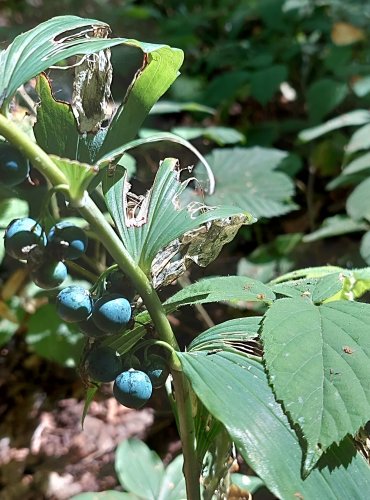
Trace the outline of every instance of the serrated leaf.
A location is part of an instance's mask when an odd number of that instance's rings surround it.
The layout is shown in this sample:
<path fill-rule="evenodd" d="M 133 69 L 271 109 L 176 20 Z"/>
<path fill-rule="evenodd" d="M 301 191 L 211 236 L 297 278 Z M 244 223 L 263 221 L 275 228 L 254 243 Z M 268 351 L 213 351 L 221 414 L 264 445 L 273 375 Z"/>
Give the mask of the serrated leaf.
<path fill-rule="evenodd" d="M 350 234 L 350 233 L 363 231 L 367 229 L 367 225 L 364 223 L 356 221 L 345 215 L 335 215 L 324 220 L 322 226 L 318 229 L 307 235 L 303 236 L 303 241 L 307 243 L 310 242 L 315 241 L 326 238 L 338 236 L 345 234 Z"/>
<path fill-rule="evenodd" d="M 360 150 L 367 149 L 370 147 L 370 124 L 366 124 L 356 131 L 352 136 L 346 148 L 346 152 L 349 154 L 356 152 Z"/>
<path fill-rule="evenodd" d="M 356 450 L 350 439 L 346 438 L 339 447 L 331 447 L 320 462 L 320 468 L 314 469 L 307 479 L 301 479 L 301 465 L 302 451 L 298 440 L 280 406 L 275 399 L 261 364 L 240 354 L 232 352 L 220 352 L 210 356 L 205 352 L 193 352 L 191 353 L 178 353 L 185 373 L 189 379 L 196 394 L 206 407 L 225 427 L 245 460 L 263 480 L 270 491 L 279 498 L 286 499 L 303 498 L 307 500 L 316 500 L 321 497 L 327 500 L 338 500 L 338 498 L 362 498 L 363 492 L 368 490 L 370 483 L 370 468 L 362 456 Z"/>
<path fill-rule="evenodd" d="M 37 79 L 36 89 L 41 101 L 37 108 L 37 120 L 33 128 L 35 136 L 37 142 L 47 153 L 71 159 L 78 159 L 78 149 L 79 135 L 73 113 L 69 104 L 65 102 L 57 101 L 54 99 L 49 81 L 45 75 L 40 75 Z"/>
<path fill-rule="evenodd" d="M 242 344 L 247 341 L 254 339 L 258 336 L 258 332 L 261 320 L 261 317 L 255 317 L 237 318 L 232 320 L 226 321 L 210 328 L 196 337 L 188 347 L 188 351 L 207 350 L 211 350 L 221 348 L 235 344 Z"/>
<path fill-rule="evenodd" d="M 158 500 L 158 496 L 165 473 L 163 464 L 157 453 L 149 449 L 147 445 L 139 439 L 132 438 L 122 442 L 117 448 L 115 460 L 115 469 L 119 480 L 122 486 L 128 491 L 148 500 Z"/>
<path fill-rule="evenodd" d="M 296 208 L 290 199 L 294 194 L 294 185 L 291 179 L 285 174 L 276 170 L 288 153 L 275 149 L 254 147 L 250 148 L 216 149 L 206 157 L 214 172 L 217 188 L 214 194 L 205 196 L 206 202 L 210 204 L 234 204 L 258 217 L 272 217 L 284 214 Z"/>
<path fill-rule="evenodd" d="M 349 216 L 355 220 L 359 221 L 365 219 L 370 222 L 370 199 L 369 195 L 370 183 L 370 177 L 359 184 L 350 195 L 347 199 L 346 205 L 346 209 Z"/>
<path fill-rule="evenodd" d="M 294 423 L 300 427 L 307 442 L 307 451 L 304 463 L 304 471 L 309 472 L 326 449 L 333 443 L 338 443 L 348 434 L 354 434 L 370 417 L 370 338 L 369 334 L 370 314 L 370 305 L 345 301 L 338 301 L 316 306 L 307 300 L 294 298 L 277 300 L 267 312 L 262 327 L 262 336 L 266 366 L 278 400 L 282 402 Z"/>
<path fill-rule="evenodd" d="M 191 211 L 191 207 L 180 207 L 179 198 L 187 185 L 180 182 L 177 160 L 169 158 L 162 162 L 156 175 L 152 188 L 145 198 L 136 205 L 137 212 L 130 210 L 134 215 L 129 215 L 127 206 L 128 202 L 127 196 L 130 186 L 126 181 L 125 176 L 114 183 L 114 176 L 106 179 L 111 182 L 105 186 L 105 199 L 112 217 L 116 224 L 118 231 L 125 246 L 137 264 L 149 275 L 152 263 L 160 250 L 164 248 L 183 234 L 211 221 L 240 215 L 246 223 L 251 223 L 253 218 L 244 213 L 239 209 L 231 207 L 224 207 L 208 210 L 204 206 L 204 214 L 198 207 Z"/>
<path fill-rule="evenodd" d="M 340 273 L 331 273 L 318 278 L 298 279 L 278 284 L 272 285 L 273 292 L 293 298 L 308 297 L 315 303 L 321 303 L 331 298 L 343 289 L 344 276 Z"/>
<path fill-rule="evenodd" d="M 258 281 L 250 278 L 238 276 L 228 276 L 226 277 L 217 277 L 205 278 L 197 282 L 186 287 L 168 299 L 164 302 L 165 307 L 168 312 L 175 310 L 179 307 L 198 303 L 217 302 L 231 301 L 232 302 L 238 301 L 270 303 L 275 299 L 275 295 L 269 287 Z"/>
<path fill-rule="evenodd" d="M 321 125 L 300 131 L 299 138 L 302 142 L 307 142 L 312 140 L 334 130 L 349 126 L 363 125 L 370 122 L 370 112 L 367 110 L 356 110 L 342 115 L 332 119 Z"/>

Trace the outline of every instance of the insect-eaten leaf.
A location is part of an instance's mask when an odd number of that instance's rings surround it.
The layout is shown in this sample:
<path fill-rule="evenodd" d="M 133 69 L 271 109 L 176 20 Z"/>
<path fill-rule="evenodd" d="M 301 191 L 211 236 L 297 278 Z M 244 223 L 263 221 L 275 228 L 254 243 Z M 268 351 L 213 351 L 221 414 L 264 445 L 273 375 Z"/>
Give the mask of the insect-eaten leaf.
<path fill-rule="evenodd" d="M 131 187 L 127 180 L 127 173 L 122 177 L 119 171 L 110 172 L 108 167 L 103 184 L 106 202 L 124 245 L 136 262 L 152 280 L 156 287 L 164 286 L 183 274 L 192 261 L 203 267 L 217 257 L 223 245 L 232 239 L 241 225 L 254 223 L 255 219 L 249 214 L 237 207 L 210 207 L 200 202 L 184 203 L 182 196 L 194 178 L 180 181 L 181 170 L 176 159 L 168 158 L 161 163 L 152 187 L 146 195 L 138 196 L 130 191 Z"/>

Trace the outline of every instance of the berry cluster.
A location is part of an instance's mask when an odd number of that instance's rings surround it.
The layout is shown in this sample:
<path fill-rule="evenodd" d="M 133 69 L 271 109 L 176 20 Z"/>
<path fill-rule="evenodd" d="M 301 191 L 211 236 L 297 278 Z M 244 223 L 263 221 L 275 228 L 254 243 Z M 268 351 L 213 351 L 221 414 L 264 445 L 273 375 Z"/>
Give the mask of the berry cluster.
<path fill-rule="evenodd" d="M 77 259 L 86 251 L 87 245 L 87 238 L 85 232 L 80 228 L 67 221 L 62 221 L 53 226 L 47 235 L 41 225 L 32 218 L 26 217 L 27 218 L 16 219 L 10 222 L 5 232 L 4 239 L 5 250 L 8 255 L 18 260 L 26 260 L 30 271 L 30 275 L 35 284 L 42 288 L 47 289 L 55 288 L 63 283 L 67 276 L 67 268 L 63 261 Z"/>
<path fill-rule="evenodd" d="M 141 368 L 140 363 L 134 356 L 130 356 L 129 360 L 135 359 L 138 362 L 123 362 L 114 349 L 106 346 L 101 346 L 92 349 L 86 358 L 85 365 L 86 370 L 90 378 L 98 382 L 110 382 L 114 381 L 113 390 L 114 397 L 123 405 L 129 408 L 139 409 L 151 398 L 153 389 L 159 388 L 163 386 L 168 376 L 169 372 L 167 365 L 163 358 L 155 354 L 148 355 Z M 128 363 L 130 365 L 134 364 L 134 367 L 128 367 Z"/>

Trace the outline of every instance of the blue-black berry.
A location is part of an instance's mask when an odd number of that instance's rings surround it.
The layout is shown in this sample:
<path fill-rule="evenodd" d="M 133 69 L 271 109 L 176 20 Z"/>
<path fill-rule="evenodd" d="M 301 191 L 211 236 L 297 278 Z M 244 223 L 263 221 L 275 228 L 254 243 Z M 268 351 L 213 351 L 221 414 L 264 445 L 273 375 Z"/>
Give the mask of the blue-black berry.
<path fill-rule="evenodd" d="M 169 374 L 169 370 L 167 365 L 164 359 L 158 355 L 154 354 L 150 354 L 144 362 L 142 368 L 147 374 L 151 381 L 154 388 L 159 388 L 164 385 Z"/>
<path fill-rule="evenodd" d="M 116 399 L 123 405 L 129 408 L 139 409 L 149 400 L 152 394 L 152 384 L 147 374 L 142 371 L 136 370 L 128 370 L 119 374 L 115 380 L 113 388 L 113 393 Z"/>
<path fill-rule="evenodd" d="M 0 183 L 10 187 L 16 186 L 25 180 L 29 174 L 29 162 L 17 149 L 10 144 L 2 142 L 0 145 Z"/>
<path fill-rule="evenodd" d="M 102 330 L 108 333 L 117 333 L 129 324 L 131 319 L 132 313 L 131 306 L 127 299 L 119 294 L 106 294 L 96 301 L 94 305 L 92 317 L 95 324 Z"/>
<path fill-rule="evenodd" d="M 48 234 L 48 243 L 53 247 L 54 247 L 59 257 L 64 259 L 73 260 L 79 258 L 82 254 L 86 252 L 88 240 L 86 234 L 82 229 L 67 221 L 61 221 L 51 228 Z"/>
<path fill-rule="evenodd" d="M 86 320 L 91 315 L 93 304 L 93 300 L 89 291 L 79 286 L 69 286 L 59 292 L 56 301 L 56 308 L 59 315 L 64 321 L 72 323 Z"/>
<path fill-rule="evenodd" d="M 90 378 L 98 382 L 112 382 L 122 370 L 122 366 L 120 357 L 117 354 L 115 350 L 107 346 L 101 346 L 92 349 L 86 357 L 85 366 L 88 374 Z"/>
<path fill-rule="evenodd" d="M 5 250 L 7 254 L 16 259 L 26 259 L 28 253 L 34 245 L 44 246 L 46 243 L 46 237 L 43 228 L 33 218 L 25 217 L 27 218 L 13 219 L 8 226 L 5 232 L 4 241 Z"/>

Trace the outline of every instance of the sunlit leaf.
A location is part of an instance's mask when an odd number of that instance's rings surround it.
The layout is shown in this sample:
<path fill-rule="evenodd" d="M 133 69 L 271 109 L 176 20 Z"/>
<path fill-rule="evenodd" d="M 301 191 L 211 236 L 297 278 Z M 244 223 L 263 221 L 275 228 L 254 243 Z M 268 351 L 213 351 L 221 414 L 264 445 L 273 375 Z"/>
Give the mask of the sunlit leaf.
<path fill-rule="evenodd" d="M 303 470 L 310 471 L 324 451 L 333 443 L 338 443 L 348 434 L 355 434 L 361 426 L 366 423 L 370 415 L 370 338 L 369 334 L 370 314 L 370 305 L 347 301 L 338 301 L 316 306 L 306 298 L 277 300 L 267 312 L 262 328 L 262 338 L 264 346 L 264 356 L 270 379 L 278 400 L 283 402 L 284 407 L 296 425 L 300 427 L 307 442 L 307 451 Z"/>
<path fill-rule="evenodd" d="M 360 221 L 364 219 L 370 222 L 370 199 L 369 195 L 370 183 L 370 178 L 367 178 L 356 187 L 347 199 L 346 205 L 346 209 L 349 216 L 355 220 Z"/>
<path fill-rule="evenodd" d="M 296 208 L 291 199 L 294 194 L 294 185 L 291 179 L 285 174 L 276 170 L 283 160 L 287 157 L 288 153 L 275 149 L 255 147 L 251 148 L 216 149 L 207 157 L 215 175 L 217 188 L 212 196 L 206 196 L 207 204 L 234 204 L 258 217 L 272 217 L 284 214 Z"/>
<path fill-rule="evenodd" d="M 311 128 L 303 130 L 299 135 L 299 139 L 305 142 L 311 141 L 312 140 L 334 130 L 349 126 L 363 125 L 370 122 L 370 112 L 367 110 L 355 110 L 357 111 L 352 111 L 332 119 L 321 125 Z"/>
<path fill-rule="evenodd" d="M 346 153 L 352 153 L 356 152 L 360 150 L 367 149 L 370 147 L 370 124 L 366 124 L 360 128 L 354 133 L 346 147 Z"/>
<path fill-rule="evenodd" d="M 344 215 L 335 215 L 335 216 L 325 219 L 321 227 L 311 233 L 304 236 L 303 239 L 304 242 L 310 242 L 315 241 L 326 238 L 338 236 L 345 234 L 362 231 L 367 229 L 367 225 L 364 223 L 356 221 Z"/>
<path fill-rule="evenodd" d="M 339 447 L 332 447 L 320 462 L 320 468 L 314 469 L 308 478 L 303 481 L 301 474 L 302 451 L 298 440 L 280 406 L 275 399 L 261 364 L 240 354 L 233 352 L 219 352 L 208 356 L 206 352 L 178 353 L 185 372 L 196 394 L 210 412 L 223 423 L 243 457 L 264 482 L 269 490 L 279 498 L 286 499 L 303 498 L 307 500 L 349 498 L 362 498 L 363 492 L 368 490 L 370 478 L 370 468 L 362 456 L 356 453 L 356 449 L 349 439 L 345 439 Z"/>

